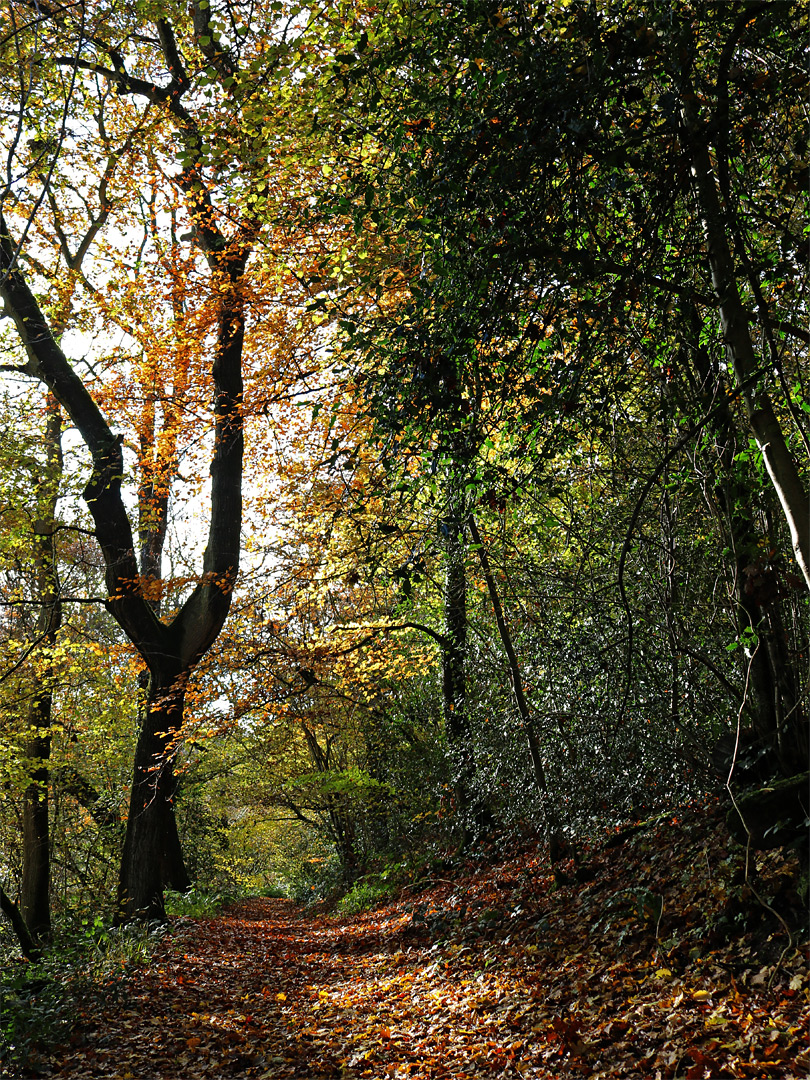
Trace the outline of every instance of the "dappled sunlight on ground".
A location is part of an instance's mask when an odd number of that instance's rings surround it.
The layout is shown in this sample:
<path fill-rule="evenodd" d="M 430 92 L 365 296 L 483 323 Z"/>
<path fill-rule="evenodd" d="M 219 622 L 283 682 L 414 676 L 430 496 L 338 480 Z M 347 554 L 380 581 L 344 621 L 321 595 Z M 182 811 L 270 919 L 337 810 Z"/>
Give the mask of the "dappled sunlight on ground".
<path fill-rule="evenodd" d="M 252 899 L 215 918 L 181 922 L 174 938 L 162 945 L 152 965 L 136 973 L 121 1003 L 81 1018 L 70 1045 L 52 1054 L 40 1075 L 130 1080 L 233 1076 L 285 1080 L 324 1077 L 354 1078 L 607 1077 L 805 1077 L 807 1073 L 808 965 L 800 950 L 790 947 L 783 929 L 746 908 L 753 929 L 726 941 L 718 913 L 735 911 L 722 833 L 703 836 L 705 807 L 590 853 L 591 881 L 560 887 L 530 863 L 531 853 L 405 894 L 373 913 L 341 918 L 306 912 L 286 900 Z M 782 856 L 772 856 L 759 877 L 759 888 L 778 892 L 788 869 Z"/>

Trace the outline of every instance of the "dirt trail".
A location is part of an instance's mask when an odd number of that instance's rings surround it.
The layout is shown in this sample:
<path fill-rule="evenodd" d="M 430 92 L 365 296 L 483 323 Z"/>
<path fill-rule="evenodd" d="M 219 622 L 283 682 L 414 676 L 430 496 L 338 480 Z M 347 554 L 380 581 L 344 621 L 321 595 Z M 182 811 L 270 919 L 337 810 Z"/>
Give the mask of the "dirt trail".
<path fill-rule="evenodd" d="M 189 921 L 160 946 L 150 965 L 130 975 L 118 1000 L 112 996 L 82 1018 L 69 1045 L 54 1052 L 44 1075 L 82 1080 L 195 1080 L 206 1077 L 275 1080 L 397 1080 L 473 1080 L 480 1077 L 521 1077 L 533 1080 L 637 1080 L 741 1077 L 790 1079 L 810 1076 L 808 962 L 805 948 L 785 951 L 781 925 L 769 925 L 758 906 L 747 909 L 752 929 L 727 941 L 718 931 L 740 892 L 720 880 L 726 841 L 722 833 L 707 834 L 706 809 L 699 807 L 668 829 L 638 834 L 618 853 L 613 846 L 591 855 L 592 881 L 559 889 L 530 856 L 478 870 L 462 882 L 439 881 L 378 911 L 344 919 L 304 912 L 286 900 L 248 900 L 215 918 Z M 783 896 L 784 859 L 772 854 L 757 883 L 773 897 Z"/>
<path fill-rule="evenodd" d="M 400 931 L 411 923 L 410 915 L 394 909 L 352 919 L 311 919 L 286 900 L 252 899 L 220 917 L 197 921 L 175 941 L 166 943 L 128 991 L 125 1000 L 80 1024 L 71 1045 L 53 1055 L 51 1075 L 79 1078 L 115 1077 L 124 1080 L 217 1076 L 296 1078 L 328 1076 L 447 1076 L 472 1064 L 469 1045 L 473 1022 L 479 1040 L 486 1038 L 492 1025 L 483 1014 L 469 1013 L 464 1024 L 456 1025 L 458 1011 L 468 1012 L 470 980 L 458 978 L 435 956 L 430 945 L 401 944 Z M 499 976 L 493 1010 L 504 997 L 504 980 Z M 491 1040 L 477 1052 L 483 1058 L 500 1046 Z"/>

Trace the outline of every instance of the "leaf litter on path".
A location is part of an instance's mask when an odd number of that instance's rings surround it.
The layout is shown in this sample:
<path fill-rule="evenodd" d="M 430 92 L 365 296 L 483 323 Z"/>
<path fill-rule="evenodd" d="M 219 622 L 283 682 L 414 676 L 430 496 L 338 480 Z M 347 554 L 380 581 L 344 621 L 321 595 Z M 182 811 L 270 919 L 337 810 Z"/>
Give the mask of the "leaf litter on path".
<path fill-rule="evenodd" d="M 307 912 L 286 900 L 248 899 L 218 917 L 192 921 L 176 939 L 161 944 L 149 965 L 134 974 L 123 1002 L 82 1017 L 69 1044 L 52 1053 L 37 1075 L 124 1080 L 219 1077 L 297 1080 L 322 1078 L 474 1080 L 479 1077 L 566 1078 L 803 1078 L 809 1076 L 807 952 L 794 948 L 780 958 L 779 925 L 717 937 L 737 893 L 723 876 L 722 845 L 710 836 L 701 863 L 690 849 L 701 823 L 680 821 L 640 834 L 617 849 L 605 847 L 590 857 L 592 880 L 558 888 L 528 853 L 419 890 L 406 890 L 396 901 L 371 913 L 343 918 Z M 783 867 L 774 855 L 758 886 L 778 889 Z"/>

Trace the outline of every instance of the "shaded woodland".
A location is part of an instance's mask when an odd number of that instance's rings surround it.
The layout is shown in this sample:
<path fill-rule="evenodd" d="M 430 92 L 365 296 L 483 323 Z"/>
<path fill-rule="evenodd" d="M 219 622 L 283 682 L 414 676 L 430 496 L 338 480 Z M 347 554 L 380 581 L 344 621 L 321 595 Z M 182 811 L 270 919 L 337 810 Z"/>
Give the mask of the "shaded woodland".
<path fill-rule="evenodd" d="M 802 940 L 808 894 L 810 423 L 807 310 L 810 51 L 801 6 L 791 0 L 622 0 L 329 2 L 317 9 L 269 0 L 2 2 L 0 32 L 3 173 L 0 186 L 0 884 L 5 988 L 83 943 L 96 949 L 219 899 L 269 895 L 358 912 L 405 889 L 532 857 L 533 885 L 577 899 L 609 872 L 604 844 L 673 821 L 692 807 L 688 837 L 724 890 L 719 908 L 684 903 L 686 929 L 663 950 L 659 929 L 674 881 L 614 885 L 653 941 L 660 977 L 699 950 L 745 940 L 746 962 L 776 965 L 769 983 L 797 996 L 807 970 L 776 978 Z M 462 950 L 467 916 L 447 889 L 448 925 L 419 930 Z M 24 1060 L 18 1006 L 0 1005 L 6 1060 Z M 688 1075 L 754 1075 L 717 1060 L 692 1057 Z M 555 1029 L 565 1056 L 582 1041 L 573 1027 Z M 649 1061 L 674 1076 L 684 1056 Z"/>

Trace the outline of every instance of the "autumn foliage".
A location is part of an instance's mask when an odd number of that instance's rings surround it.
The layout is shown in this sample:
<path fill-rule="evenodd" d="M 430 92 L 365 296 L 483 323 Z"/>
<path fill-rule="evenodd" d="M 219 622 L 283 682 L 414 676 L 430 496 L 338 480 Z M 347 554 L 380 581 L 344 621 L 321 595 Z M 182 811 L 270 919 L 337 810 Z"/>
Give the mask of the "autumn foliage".
<path fill-rule="evenodd" d="M 288 901 L 260 899 L 241 902 L 218 917 L 179 921 L 148 963 L 119 983 L 119 1004 L 84 1003 L 69 1042 L 38 1059 L 36 1075 L 78 1078 L 236 1075 L 281 1079 L 305 1076 L 453 1078 L 512 1075 L 524 1077 L 768 1077 L 796 1080 L 808 1071 L 808 955 L 793 944 L 786 923 L 797 912 L 790 861 L 776 854 L 759 859 L 740 894 L 737 885 L 746 878 L 741 855 L 730 855 L 715 802 L 603 837 L 587 852 L 588 880 L 557 887 L 534 846 L 433 869 L 375 909 L 352 917 L 303 911 Z"/>
<path fill-rule="evenodd" d="M 0 821 L 0 946 L 12 958 L 0 972 L 0 1062 L 23 1075 L 400 1076 L 791 1077 L 805 1070 L 810 601 L 810 457 L 806 224 L 808 52 L 799 2 L 492 0 L 289 3 L 283 0 L 4 1 L 0 44 Z M 238 904 L 207 919 L 212 896 Z"/>

